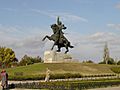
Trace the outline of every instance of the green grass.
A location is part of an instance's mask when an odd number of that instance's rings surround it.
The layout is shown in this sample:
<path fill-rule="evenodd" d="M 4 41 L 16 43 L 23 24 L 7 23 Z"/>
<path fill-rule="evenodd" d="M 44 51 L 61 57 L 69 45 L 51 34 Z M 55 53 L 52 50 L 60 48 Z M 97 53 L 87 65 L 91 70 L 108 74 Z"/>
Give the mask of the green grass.
<path fill-rule="evenodd" d="M 114 74 L 113 70 L 112 72 L 110 68 L 115 66 L 113 65 L 96 64 L 82 63 L 56 63 L 46 64 L 42 63 L 39 63 L 35 64 L 26 66 L 22 66 L 10 68 L 6 69 L 6 70 L 8 73 L 10 77 L 18 77 L 14 75 L 16 72 L 23 72 L 23 76 L 18 76 L 21 77 L 28 77 L 32 78 L 32 77 L 36 78 L 34 77 L 38 77 L 42 74 L 43 75 L 45 75 L 46 69 L 47 68 L 49 68 L 52 74 L 59 74 L 70 73 L 74 74 L 75 73 L 79 73 L 83 75 L 95 75 L 102 74 L 100 75 L 109 74 Z"/>

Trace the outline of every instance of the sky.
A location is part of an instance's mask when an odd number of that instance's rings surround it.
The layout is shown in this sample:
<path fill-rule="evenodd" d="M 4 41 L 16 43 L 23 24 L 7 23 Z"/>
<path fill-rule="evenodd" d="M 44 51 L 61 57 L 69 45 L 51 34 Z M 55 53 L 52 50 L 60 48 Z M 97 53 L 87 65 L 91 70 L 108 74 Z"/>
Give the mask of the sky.
<path fill-rule="evenodd" d="M 120 60 L 120 0 L 0 0 L 0 46 L 3 46 L 11 48 L 12 48 L 14 52 L 15 50 L 16 56 L 19 60 L 26 54 L 33 57 L 38 56 L 39 56 L 43 57 L 44 51 L 48 50 L 52 47 L 53 43 L 52 41 L 46 40 L 43 43 L 42 38 L 46 35 L 52 35 L 52 31 L 50 27 L 50 25 L 55 24 L 57 16 L 60 16 L 60 19 L 68 29 L 64 30 L 65 36 L 71 43 L 74 47 L 74 48 L 70 50 L 69 55 L 70 53 L 73 57 L 73 58 L 81 61 L 86 60 L 92 60 L 95 62 L 100 62 L 103 58 L 103 51 L 105 44 L 105 42 L 107 42 L 111 57 L 117 60 Z M 62 52 L 66 51 L 63 47 Z"/>

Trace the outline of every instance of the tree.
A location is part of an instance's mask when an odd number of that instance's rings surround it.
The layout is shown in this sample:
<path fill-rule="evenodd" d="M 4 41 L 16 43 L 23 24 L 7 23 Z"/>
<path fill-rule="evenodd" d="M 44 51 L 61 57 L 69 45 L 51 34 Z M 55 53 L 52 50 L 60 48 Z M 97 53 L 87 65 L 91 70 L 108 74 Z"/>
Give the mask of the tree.
<path fill-rule="evenodd" d="M 109 64 L 115 64 L 115 62 L 113 58 L 109 58 L 108 63 Z"/>
<path fill-rule="evenodd" d="M 1 47 L 0 48 L 0 63 L 2 63 L 2 66 L 6 66 L 7 67 L 13 62 L 15 62 L 16 56 L 15 58 L 15 53 L 11 48 Z"/>
<path fill-rule="evenodd" d="M 22 66 L 28 65 L 27 64 L 27 62 L 29 58 L 27 55 L 24 55 L 20 62 L 18 63 Z"/>
<path fill-rule="evenodd" d="M 91 60 L 87 60 L 89 61 L 86 61 L 86 63 L 95 63 Z"/>
<path fill-rule="evenodd" d="M 19 63 L 19 65 L 23 66 L 32 64 L 42 62 L 42 61 L 41 57 L 38 56 L 34 58 L 26 55 L 25 54 Z"/>
<path fill-rule="evenodd" d="M 42 60 L 40 56 L 38 56 L 34 58 L 34 63 L 38 63 L 43 61 Z"/>
<path fill-rule="evenodd" d="M 107 63 L 110 64 L 115 64 L 115 63 L 114 59 L 109 57 Z M 104 62 L 99 62 L 99 64 L 106 64 L 106 61 L 102 61 Z"/>
<path fill-rule="evenodd" d="M 83 63 L 95 63 L 91 60 L 85 60 L 87 61 L 83 61 Z"/>
<path fill-rule="evenodd" d="M 120 65 L 120 59 L 117 63 L 117 65 Z"/>

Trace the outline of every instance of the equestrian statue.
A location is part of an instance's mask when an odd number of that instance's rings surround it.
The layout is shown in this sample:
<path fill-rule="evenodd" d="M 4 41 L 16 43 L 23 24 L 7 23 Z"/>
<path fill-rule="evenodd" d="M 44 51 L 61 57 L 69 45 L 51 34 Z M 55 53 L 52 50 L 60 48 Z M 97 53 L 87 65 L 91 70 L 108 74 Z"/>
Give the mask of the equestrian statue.
<path fill-rule="evenodd" d="M 65 24 L 61 24 L 63 23 L 59 20 L 59 16 L 57 19 L 57 24 L 52 24 L 51 27 L 52 31 L 53 29 L 53 34 L 50 36 L 46 35 L 43 39 L 42 41 L 43 41 L 47 38 L 50 40 L 54 41 L 54 43 L 51 49 L 52 51 L 55 45 L 58 47 L 57 53 L 58 52 L 60 52 L 62 47 L 65 47 L 66 49 L 65 53 L 69 52 L 69 48 L 73 48 L 74 46 L 71 45 L 71 44 L 64 35 L 64 32 L 61 30 L 64 30 L 68 28 L 63 25 Z"/>

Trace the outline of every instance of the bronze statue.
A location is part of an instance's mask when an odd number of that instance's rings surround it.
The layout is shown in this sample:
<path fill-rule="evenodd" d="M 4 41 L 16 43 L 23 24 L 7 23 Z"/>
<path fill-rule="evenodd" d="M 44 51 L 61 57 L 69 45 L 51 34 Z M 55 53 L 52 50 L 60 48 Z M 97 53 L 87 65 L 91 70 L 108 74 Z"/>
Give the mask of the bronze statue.
<path fill-rule="evenodd" d="M 63 25 L 65 24 L 61 24 L 63 23 L 59 20 L 59 16 L 57 19 L 57 24 L 52 24 L 51 27 L 53 31 L 53 34 L 50 36 L 46 35 L 43 39 L 43 42 L 47 37 L 49 40 L 53 40 L 54 42 L 53 46 L 52 46 L 51 50 L 53 50 L 54 46 L 57 45 L 58 47 L 57 53 L 58 52 L 60 52 L 62 47 L 65 47 L 66 49 L 65 53 L 67 53 L 69 51 L 68 47 L 73 48 L 73 45 L 72 47 L 69 41 L 68 41 L 64 35 L 64 32 L 61 30 L 65 30 L 67 28 Z"/>

